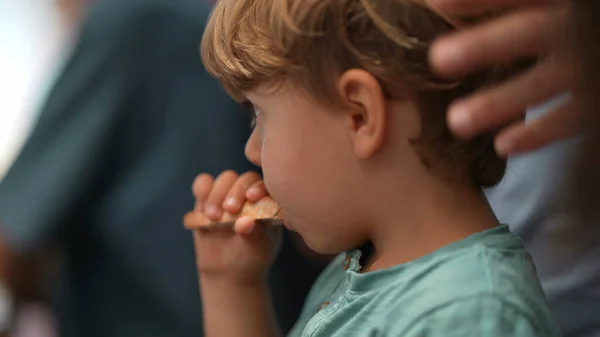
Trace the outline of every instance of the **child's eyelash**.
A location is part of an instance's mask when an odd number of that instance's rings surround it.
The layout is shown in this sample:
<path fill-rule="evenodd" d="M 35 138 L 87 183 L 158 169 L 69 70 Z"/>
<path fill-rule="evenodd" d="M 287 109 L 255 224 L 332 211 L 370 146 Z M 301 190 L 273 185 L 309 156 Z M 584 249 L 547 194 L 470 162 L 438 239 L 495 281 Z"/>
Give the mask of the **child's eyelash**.
<path fill-rule="evenodd" d="M 254 106 L 253 105 L 249 100 L 247 100 L 241 103 L 249 114 L 251 119 L 250 125 L 251 129 L 254 129 L 256 126 L 257 117 Z"/>

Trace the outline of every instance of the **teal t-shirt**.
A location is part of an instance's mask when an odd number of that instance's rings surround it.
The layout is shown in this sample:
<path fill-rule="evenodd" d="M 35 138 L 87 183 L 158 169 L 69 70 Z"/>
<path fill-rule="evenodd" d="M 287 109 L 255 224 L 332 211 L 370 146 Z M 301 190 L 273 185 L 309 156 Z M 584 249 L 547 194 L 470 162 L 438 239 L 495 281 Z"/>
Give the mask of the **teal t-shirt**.
<path fill-rule="evenodd" d="M 313 287 L 297 324 L 288 337 L 344 336 L 373 337 L 377 336 L 430 337 L 551 337 L 561 336 L 549 310 L 532 261 L 519 238 L 509 231 L 508 226 L 500 226 L 471 236 L 412 262 L 373 272 L 360 274 L 360 251 L 354 251 L 339 257 L 325 270 Z"/>

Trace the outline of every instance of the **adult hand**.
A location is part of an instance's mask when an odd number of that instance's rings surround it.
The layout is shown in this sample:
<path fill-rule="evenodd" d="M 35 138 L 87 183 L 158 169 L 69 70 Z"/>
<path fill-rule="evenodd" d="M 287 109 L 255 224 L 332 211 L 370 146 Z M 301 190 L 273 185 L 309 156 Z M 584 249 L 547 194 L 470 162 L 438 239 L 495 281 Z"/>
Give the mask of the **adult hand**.
<path fill-rule="evenodd" d="M 581 116 L 575 112 L 572 100 L 540 118 L 526 124 L 522 118 L 528 108 L 538 105 L 562 93 L 571 91 L 575 72 L 569 45 L 565 38 L 569 31 L 570 3 L 566 0 L 426 0 L 428 4 L 445 16 L 465 15 L 494 10 L 507 10 L 503 16 L 491 21 L 462 29 L 454 34 L 442 37 L 430 49 L 430 63 L 441 76 L 452 77 L 460 76 L 489 66 L 509 63 L 520 59 L 537 58 L 539 62 L 524 72 L 496 86 L 482 90 L 457 101 L 449 107 L 448 122 L 451 129 L 458 137 L 468 139 L 480 133 L 510 124 L 499 132 L 496 138 L 496 148 L 499 154 L 504 156 L 533 150 L 574 134 L 579 130 Z"/>

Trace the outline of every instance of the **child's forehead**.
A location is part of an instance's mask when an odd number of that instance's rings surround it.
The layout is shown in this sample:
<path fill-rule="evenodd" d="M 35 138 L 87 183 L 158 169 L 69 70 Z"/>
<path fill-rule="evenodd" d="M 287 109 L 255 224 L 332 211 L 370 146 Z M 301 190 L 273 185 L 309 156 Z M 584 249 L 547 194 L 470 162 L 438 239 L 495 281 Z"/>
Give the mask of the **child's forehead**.
<path fill-rule="evenodd" d="M 255 103 L 267 100 L 272 99 L 274 95 L 271 93 L 267 92 L 264 88 L 258 87 L 257 87 L 244 92 L 243 93 L 244 98 L 253 103 Z"/>
<path fill-rule="evenodd" d="M 259 84 L 255 86 L 251 89 L 243 92 L 244 97 L 251 101 L 260 100 L 271 100 L 276 98 L 285 97 L 298 96 L 302 95 L 304 91 L 300 87 L 296 85 L 291 81 L 283 80 L 284 81 L 271 82 L 267 82 Z"/>
<path fill-rule="evenodd" d="M 244 92 L 244 99 L 252 105 L 254 109 L 263 110 L 265 106 L 273 107 L 278 105 L 276 102 L 283 101 L 280 97 L 280 93 L 267 92 L 265 89 L 259 90 L 252 89 L 248 91 Z"/>

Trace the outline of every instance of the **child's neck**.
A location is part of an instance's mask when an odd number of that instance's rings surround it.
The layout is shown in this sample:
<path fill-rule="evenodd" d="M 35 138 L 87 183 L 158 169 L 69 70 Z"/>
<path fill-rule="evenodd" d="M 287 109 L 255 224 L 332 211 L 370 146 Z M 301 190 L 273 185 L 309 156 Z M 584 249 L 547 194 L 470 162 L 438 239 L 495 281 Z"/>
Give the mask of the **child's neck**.
<path fill-rule="evenodd" d="M 374 252 L 367 265 L 362 269 L 366 272 L 387 268 L 414 260 L 431 253 L 447 245 L 465 238 L 471 235 L 494 227 L 498 225 L 497 221 L 482 192 L 476 189 L 464 188 L 458 188 L 450 183 L 433 178 L 416 179 L 413 186 L 389 186 L 389 197 L 382 200 L 395 200 L 381 204 L 377 211 L 381 215 L 370 233 L 369 238 L 374 247 Z M 409 193 L 394 193 L 393 187 L 398 191 L 412 191 Z"/>

